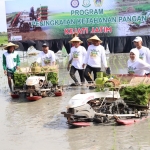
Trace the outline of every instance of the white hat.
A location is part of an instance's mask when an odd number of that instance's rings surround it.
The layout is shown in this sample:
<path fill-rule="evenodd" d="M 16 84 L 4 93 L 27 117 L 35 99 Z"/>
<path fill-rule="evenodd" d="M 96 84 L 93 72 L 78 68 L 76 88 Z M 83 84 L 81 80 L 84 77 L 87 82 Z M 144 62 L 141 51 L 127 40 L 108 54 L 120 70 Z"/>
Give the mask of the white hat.
<path fill-rule="evenodd" d="M 76 36 L 71 40 L 70 39 L 69 43 L 76 42 L 84 43 L 78 38 L 80 37 L 76 37 Z"/>
<path fill-rule="evenodd" d="M 8 45 L 3 48 L 6 50 L 8 49 L 8 47 L 14 46 L 16 50 L 19 46 L 10 42 L 7 44 Z"/>
<path fill-rule="evenodd" d="M 142 41 L 142 38 L 138 36 L 133 40 L 133 42 L 137 42 Z"/>
<path fill-rule="evenodd" d="M 91 38 L 87 39 L 88 42 L 92 42 L 90 41 L 94 40 L 100 41 L 101 44 L 103 41 L 99 39 L 97 35 L 92 36 Z"/>

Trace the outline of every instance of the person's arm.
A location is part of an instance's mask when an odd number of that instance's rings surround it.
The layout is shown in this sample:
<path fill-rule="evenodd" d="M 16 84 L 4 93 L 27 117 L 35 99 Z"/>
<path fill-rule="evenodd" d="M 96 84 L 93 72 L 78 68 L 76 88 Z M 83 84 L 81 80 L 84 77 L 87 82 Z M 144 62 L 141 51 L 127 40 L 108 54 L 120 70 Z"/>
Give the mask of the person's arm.
<path fill-rule="evenodd" d="M 129 75 L 135 73 L 130 71 L 133 71 L 129 69 L 131 68 L 130 67 L 131 61 L 132 60 L 128 59 L 127 64 L 127 72 Z"/>
<path fill-rule="evenodd" d="M 72 63 L 73 58 L 72 49 L 69 55 L 69 59 L 67 67 L 68 72 L 70 70 L 70 66 Z"/>
<path fill-rule="evenodd" d="M 150 65 L 150 49 L 148 48 L 147 47 L 146 59 L 146 60 Z"/>
<path fill-rule="evenodd" d="M 89 46 L 86 52 L 86 53 L 82 67 L 85 68 L 85 65 L 87 65 L 90 53 L 90 48 L 89 47 L 91 46 Z"/>
<path fill-rule="evenodd" d="M 17 53 L 16 60 L 16 69 L 19 70 L 20 63 L 20 59 L 18 54 Z"/>
<path fill-rule="evenodd" d="M 6 58 L 4 54 L 3 55 L 3 69 L 6 70 L 7 69 L 6 64 Z"/>
<path fill-rule="evenodd" d="M 4 74 L 8 74 L 7 73 L 6 60 L 6 58 L 4 54 L 3 55 L 3 64 Z"/>
<path fill-rule="evenodd" d="M 41 54 L 39 53 L 37 58 L 36 61 L 37 63 L 41 63 Z"/>
<path fill-rule="evenodd" d="M 51 65 L 55 65 L 56 64 L 56 60 L 54 52 L 52 50 L 52 55 L 51 56 L 52 60 L 51 61 Z"/>
<path fill-rule="evenodd" d="M 148 70 L 150 71 L 150 64 L 146 63 L 145 61 L 141 60 L 139 63 L 139 69 Z"/>
<path fill-rule="evenodd" d="M 83 46 L 83 58 L 85 59 L 87 52 L 85 48 Z"/>
<path fill-rule="evenodd" d="M 68 66 L 69 64 L 70 66 L 73 60 L 73 57 L 71 53 L 69 56 Z"/>
<path fill-rule="evenodd" d="M 17 63 L 16 61 L 17 66 L 20 66 L 20 58 L 18 54 L 17 55 Z"/>
<path fill-rule="evenodd" d="M 103 64 L 105 68 L 106 70 L 108 66 L 107 67 L 107 63 L 105 51 L 104 47 L 102 47 L 101 52 L 101 59 Z"/>
<path fill-rule="evenodd" d="M 85 61 L 87 53 L 87 52 L 85 48 L 83 46 L 83 63 L 82 68 L 84 69 L 86 64 L 85 63 L 86 59 Z"/>

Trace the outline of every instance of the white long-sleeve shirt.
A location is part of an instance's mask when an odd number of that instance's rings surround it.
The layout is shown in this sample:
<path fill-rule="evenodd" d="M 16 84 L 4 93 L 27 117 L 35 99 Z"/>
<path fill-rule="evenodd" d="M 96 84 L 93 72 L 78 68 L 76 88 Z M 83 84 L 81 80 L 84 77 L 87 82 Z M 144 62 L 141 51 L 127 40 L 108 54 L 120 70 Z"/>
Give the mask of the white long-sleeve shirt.
<path fill-rule="evenodd" d="M 103 63 L 103 65 L 106 69 L 107 65 L 106 56 L 104 47 L 101 45 L 98 46 L 90 45 L 88 48 L 86 57 L 84 63 L 85 64 L 89 65 L 89 66 L 97 68 L 98 67 L 102 67 L 102 65 Z M 102 61 L 102 64 L 101 63 Z"/>
<path fill-rule="evenodd" d="M 17 69 L 15 67 L 20 65 L 20 59 L 18 53 L 15 51 L 12 53 L 5 52 L 3 55 L 3 69 L 6 70 L 8 69 L 12 71 L 13 72 Z"/>
<path fill-rule="evenodd" d="M 75 48 L 74 45 L 71 49 L 69 57 L 69 61 L 72 60 L 72 66 L 73 66 L 77 69 L 83 69 L 82 66 L 83 65 L 86 54 L 87 53 L 85 48 L 82 46 L 77 47 L 79 48 Z"/>
<path fill-rule="evenodd" d="M 141 49 L 133 48 L 136 49 L 138 52 L 139 50 L 139 58 L 146 62 L 146 63 L 150 64 L 150 49 L 144 46 L 142 46 Z M 149 70 L 147 70 L 146 73 L 149 73 Z"/>
<path fill-rule="evenodd" d="M 36 62 L 41 63 L 42 63 L 42 66 L 51 65 L 54 61 L 55 63 L 55 55 L 53 51 L 52 50 L 48 50 L 48 52 L 46 55 L 43 51 L 41 52 L 40 52 L 36 61 Z"/>
<path fill-rule="evenodd" d="M 141 49 L 139 49 L 135 48 L 139 51 L 139 58 L 143 60 L 147 63 L 150 64 L 150 52 L 149 48 L 148 48 L 144 46 L 142 46 Z"/>
<path fill-rule="evenodd" d="M 147 63 L 140 59 L 138 59 L 134 61 L 133 61 L 129 59 L 127 63 L 128 67 L 128 73 L 133 73 L 133 74 L 142 76 L 146 74 L 145 73 L 147 72 L 148 69 L 150 72 L 150 64 Z"/>

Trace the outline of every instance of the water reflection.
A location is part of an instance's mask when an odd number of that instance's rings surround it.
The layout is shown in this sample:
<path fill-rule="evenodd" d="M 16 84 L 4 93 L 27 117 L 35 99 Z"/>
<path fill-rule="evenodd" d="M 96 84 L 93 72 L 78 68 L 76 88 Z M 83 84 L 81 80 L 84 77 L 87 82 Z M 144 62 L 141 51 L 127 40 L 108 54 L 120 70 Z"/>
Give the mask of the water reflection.
<path fill-rule="evenodd" d="M 54 97 L 44 98 L 38 101 L 33 102 L 29 102 L 23 97 L 17 100 L 12 100 L 10 97 L 7 85 L 7 81 L 5 76 L 2 73 L 0 76 L 1 85 L 0 94 L 1 97 L 0 102 L 0 110 L 1 108 L 0 119 L 1 124 L 0 127 L 0 134 L 3 136 L 0 136 L 0 150 L 14 150 L 18 149 L 25 150 L 29 149 L 36 150 L 48 150 L 46 149 L 56 150 L 60 149 L 61 150 L 135 150 L 139 149 L 144 150 L 150 150 L 150 120 L 146 120 L 140 123 L 135 124 L 130 126 L 111 126 L 93 125 L 89 127 L 83 128 L 70 128 L 66 123 L 66 119 L 59 112 L 66 111 L 66 107 L 69 100 L 73 95 L 80 93 L 84 91 L 89 92 L 88 88 L 84 87 L 85 88 L 79 87 L 81 88 L 70 87 L 66 89 L 64 95 L 61 97 Z M 108 63 L 111 68 L 112 73 L 126 73 L 126 63 L 128 58 L 128 54 L 111 54 L 108 59 Z M 72 81 L 69 74 L 66 70 L 66 58 L 64 58 L 61 63 L 61 68 L 59 72 L 60 80 L 62 82 L 65 84 L 69 84 L 73 82 Z M 35 57 L 30 57 L 28 60 L 24 58 L 24 62 L 25 63 L 21 64 L 25 66 L 33 61 L 34 61 Z M 0 70 L 3 71 L 1 65 Z"/>

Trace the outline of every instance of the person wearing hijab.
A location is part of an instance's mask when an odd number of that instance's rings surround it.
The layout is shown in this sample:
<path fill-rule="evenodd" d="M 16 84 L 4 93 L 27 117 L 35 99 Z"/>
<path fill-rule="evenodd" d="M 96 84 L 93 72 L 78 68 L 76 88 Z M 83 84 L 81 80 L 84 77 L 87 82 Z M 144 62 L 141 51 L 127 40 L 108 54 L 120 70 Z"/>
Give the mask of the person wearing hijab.
<path fill-rule="evenodd" d="M 142 76 L 144 76 L 146 74 L 147 70 L 150 70 L 150 64 L 147 63 L 139 58 L 139 51 L 135 50 L 137 49 L 132 49 L 130 52 L 130 57 L 128 61 L 127 60 L 128 73 L 131 74 Z"/>
<path fill-rule="evenodd" d="M 136 48 L 135 49 L 139 51 L 139 58 L 143 60 L 149 64 L 150 64 L 150 49 L 142 45 L 143 41 L 142 43 L 142 38 L 138 36 L 133 40 L 133 42 Z"/>
<path fill-rule="evenodd" d="M 78 71 L 80 78 L 81 83 L 83 84 L 85 83 L 84 74 L 84 68 L 82 68 L 82 65 L 86 55 L 86 49 L 82 46 L 79 44 L 84 43 L 79 39 L 80 38 L 75 36 L 72 40 L 69 41 L 69 43 L 71 43 L 73 45 L 70 51 L 69 60 L 68 66 L 67 68 L 68 72 L 70 69 L 70 75 L 72 79 L 73 79 L 75 83 L 71 84 L 71 86 L 76 86 L 80 85 L 75 75 L 75 72 Z M 71 65 L 71 69 L 70 67 Z"/>
<path fill-rule="evenodd" d="M 15 80 L 14 79 L 14 73 L 18 68 L 19 70 L 20 63 L 20 59 L 18 53 L 14 50 L 19 48 L 19 46 L 10 42 L 9 42 L 6 47 L 3 48 L 8 51 L 4 53 L 3 56 L 3 64 L 4 74 L 7 75 L 9 88 L 10 88 L 11 93 L 13 93 L 13 91 L 12 88 L 13 90 L 11 79 Z"/>

